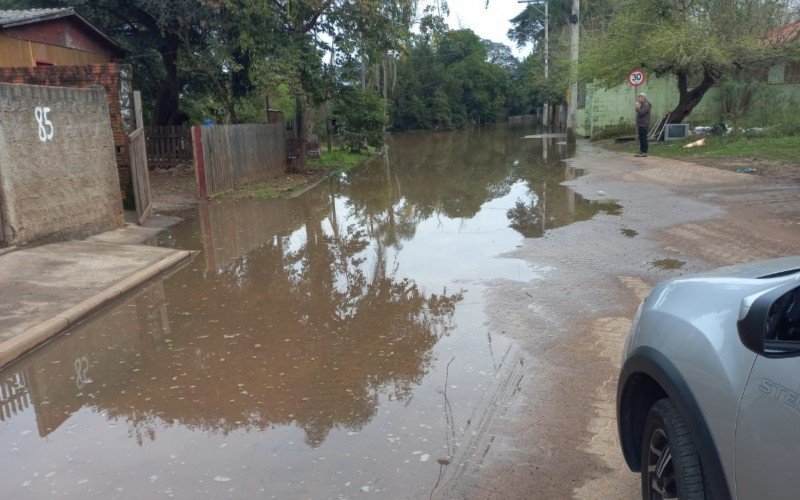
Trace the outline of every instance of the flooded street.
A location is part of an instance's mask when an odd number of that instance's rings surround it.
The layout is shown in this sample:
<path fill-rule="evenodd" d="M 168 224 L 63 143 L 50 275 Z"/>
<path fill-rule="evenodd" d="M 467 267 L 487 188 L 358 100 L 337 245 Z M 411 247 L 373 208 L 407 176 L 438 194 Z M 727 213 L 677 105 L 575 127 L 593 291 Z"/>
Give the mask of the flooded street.
<path fill-rule="evenodd" d="M 481 451 L 476 448 L 502 402 L 517 389 L 523 372 L 518 344 L 488 326 L 486 291 L 499 280 L 527 283 L 549 270 L 528 260 L 500 256 L 556 227 L 591 218 L 600 211 L 619 214 L 618 205 L 588 201 L 558 184 L 582 174 L 562 161 L 567 152 L 553 140 L 520 140 L 530 129 L 509 125 L 452 133 L 410 133 L 391 136 L 385 154 L 292 200 L 227 200 L 178 214 L 186 220 L 158 236 L 159 245 L 200 251 L 189 264 L 93 317 L 0 373 L 0 480 L 4 498 L 66 497 L 71 498 L 336 498 L 378 493 L 387 498 L 430 497 Z"/>

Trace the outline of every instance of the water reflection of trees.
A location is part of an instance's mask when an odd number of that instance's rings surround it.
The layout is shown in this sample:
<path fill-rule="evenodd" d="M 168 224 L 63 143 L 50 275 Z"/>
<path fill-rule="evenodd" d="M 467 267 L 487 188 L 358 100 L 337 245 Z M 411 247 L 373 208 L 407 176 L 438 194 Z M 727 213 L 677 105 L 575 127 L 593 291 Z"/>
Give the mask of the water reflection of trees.
<path fill-rule="evenodd" d="M 528 189 L 528 195 L 508 211 L 509 226 L 527 237 L 539 237 L 547 229 L 590 218 L 599 211 L 610 209 L 606 204 L 589 202 L 559 184 L 575 177 L 576 172 L 562 161 L 566 152 L 556 147 L 553 139 L 546 145 L 541 141 L 521 139 L 528 131 L 523 128 L 502 126 L 448 133 L 400 134 L 390 136 L 386 155 L 374 160 L 370 167 L 353 171 L 341 185 L 353 213 L 365 218 L 368 227 L 384 237 L 386 243 L 397 246 L 405 239 L 412 237 L 419 222 L 433 216 L 468 219 L 474 216 L 486 202 L 507 195 L 513 185 L 522 182 Z M 549 153 L 543 158 L 543 148 L 547 146 Z"/>
<path fill-rule="evenodd" d="M 517 230 L 561 224 L 597 211 L 556 184 L 565 179 L 565 169 L 554 154 L 543 164 L 536 142 L 521 142 L 522 132 L 500 128 L 421 136 L 405 134 L 392 137 L 387 156 L 376 158 L 371 166 L 350 172 L 347 177 L 295 199 L 267 203 L 240 201 L 202 207 L 198 223 L 182 225 L 169 234 L 177 247 L 202 248 L 204 256 L 164 283 L 162 291 L 132 308 L 122 306 L 81 326 L 75 334 L 59 339 L 58 347 L 31 358 L 32 392 L 41 434 L 46 435 L 82 406 L 94 407 L 113 418 L 127 421 L 137 440 L 155 439 L 163 425 L 179 425 L 216 434 L 294 424 L 304 429 L 309 445 L 319 445 L 333 428 L 358 429 L 375 416 L 380 396 L 407 401 L 431 364 L 432 349 L 440 337 L 448 333 L 460 293 L 430 293 L 397 273 L 393 260 L 394 250 L 413 237 L 420 222 L 434 216 L 469 219 L 488 201 L 508 194 L 513 185 L 523 180 L 530 189 L 530 198 L 519 202 L 508 218 Z M 75 359 L 86 357 L 93 383 L 78 392 L 68 370 Z"/>
<path fill-rule="evenodd" d="M 106 413 L 108 418 L 128 421 L 132 436 L 141 442 L 156 438 L 160 427 L 178 425 L 223 435 L 238 429 L 261 430 L 274 426 L 295 425 L 305 430 L 307 443 L 318 447 L 333 428 L 358 429 L 375 416 L 380 396 L 407 401 L 430 367 L 433 345 L 451 330 L 454 308 L 463 296 L 443 290 L 436 294 L 421 289 L 414 281 L 397 275 L 386 255 L 384 241 L 368 228 L 336 215 L 331 192 L 324 189 L 292 202 L 300 222 L 285 227 L 281 233 L 265 235 L 263 246 L 208 273 L 203 258 L 163 283 L 163 299 L 169 318 L 164 327 L 147 327 L 149 337 L 160 339 L 155 345 L 127 342 L 126 338 L 140 336 L 143 323 L 137 315 L 106 315 L 85 326 L 104 333 L 106 345 L 88 345 L 84 335 L 73 335 L 60 344 L 56 357 L 87 356 L 94 383 L 76 395 L 74 383 L 61 384 L 64 377 L 50 362 L 33 368 L 39 379 L 37 391 L 51 403 L 39 409 L 53 415 L 70 414 L 86 404 Z M 243 219 L 269 217 L 269 205 L 255 203 L 249 208 L 237 208 L 238 220 L 228 220 L 246 229 L 254 224 Z M 190 228 L 175 241 L 197 234 Z M 226 241 L 212 241 L 211 245 L 225 245 Z"/>
<path fill-rule="evenodd" d="M 173 359 L 153 360 L 152 366 L 189 366 L 197 387 L 192 391 L 204 397 L 181 404 L 169 398 L 169 389 L 163 385 L 146 383 L 141 392 L 164 406 L 158 409 L 159 420 L 224 432 L 241 427 L 297 424 L 305 430 L 308 443 L 317 446 L 336 425 L 356 430 L 376 414 L 380 393 L 399 399 L 408 398 L 429 367 L 432 347 L 450 328 L 455 305 L 462 297 L 456 293 L 425 293 L 411 280 L 398 278 L 387 263 L 383 242 L 367 228 L 351 223 L 340 225 L 330 193 L 323 190 L 300 199 L 294 206 L 304 222 L 291 238 L 285 234 L 245 257 L 248 266 L 235 265 L 203 286 L 188 286 L 177 279 L 169 284 L 168 295 L 172 311 L 192 314 L 193 319 L 175 327 L 173 349 L 178 343 L 187 350 L 166 354 Z M 209 338 L 198 340 L 194 331 L 206 331 Z M 122 401 L 108 409 L 110 414 L 126 405 Z M 205 302 L 204 312 L 196 315 L 196 304 Z M 243 268 L 249 278 L 243 282 L 239 273 Z M 226 290 L 222 297 L 212 289 Z M 142 400 L 134 407 L 148 406 Z M 191 282 L 200 276 L 186 276 Z M 219 323 L 208 324 L 208 317 Z"/>

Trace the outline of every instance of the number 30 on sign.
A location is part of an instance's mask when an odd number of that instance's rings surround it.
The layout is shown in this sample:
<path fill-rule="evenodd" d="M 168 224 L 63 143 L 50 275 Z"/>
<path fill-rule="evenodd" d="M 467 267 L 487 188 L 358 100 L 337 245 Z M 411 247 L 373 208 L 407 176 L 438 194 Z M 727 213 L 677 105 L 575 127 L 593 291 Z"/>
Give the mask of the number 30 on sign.
<path fill-rule="evenodd" d="M 35 107 L 35 117 L 38 123 L 38 132 L 40 141 L 44 142 L 52 140 L 54 133 L 54 127 L 47 114 L 52 110 L 48 107 Z"/>
<path fill-rule="evenodd" d="M 646 80 L 646 74 L 644 70 L 639 68 L 631 70 L 628 74 L 627 83 L 635 88 L 644 84 Z"/>

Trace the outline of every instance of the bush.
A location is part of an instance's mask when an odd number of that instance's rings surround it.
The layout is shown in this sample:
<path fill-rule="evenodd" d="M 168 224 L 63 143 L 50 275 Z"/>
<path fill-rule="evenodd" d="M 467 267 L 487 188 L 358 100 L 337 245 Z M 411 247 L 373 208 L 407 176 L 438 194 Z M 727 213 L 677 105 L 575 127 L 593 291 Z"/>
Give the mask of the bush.
<path fill-rule="evenodd" d="M 344 148 L 351 152 L 356 153 L 365 151 L 369 146 L 376 147 L 381 147 L 384 143 L 382 128 L 388 122 L 385 101 L 373 90 L 366 90 L 356 87 L 344 87 L 340 91 L 335 103 L 334 114 L 338 125 L 343 134 Z"/>
<path fill-rule="evenodd" d="M 782 90 L 779 86 L 770 86 L 761 84 L 755 93 L 752 104 L 743 115 L 735 132 L 743 131 L 747 135 L 758 135 L 753 129 L 763 128 L 765 133 L 772 136 L 790 136 L 800 134 L 800 115 L 796 111 L 798 105 L 796 98 Z"/>

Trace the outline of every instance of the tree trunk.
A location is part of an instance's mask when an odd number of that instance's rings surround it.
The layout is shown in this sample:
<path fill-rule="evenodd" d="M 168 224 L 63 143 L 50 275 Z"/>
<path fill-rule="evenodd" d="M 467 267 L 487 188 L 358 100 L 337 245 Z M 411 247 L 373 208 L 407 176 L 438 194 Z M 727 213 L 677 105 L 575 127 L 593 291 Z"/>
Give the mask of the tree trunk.
<path fill-rule="evenodd" d="M 687 75 L 683 70 L 677 73 L 677 81 L 679 93 L 679 104 L 670 112 L 667 123 L 680 123 L 691 114 L 692 110 L 699 104 L 705 94 L 713 85 L 716 81 L 716 78 L 709 69 L 704 69 L 703 74 L 703 79 L 699 85 L 692 90 L 688 90 Z"/>
<path fill-rule="evenodd" d="M 387 62 L 388 54 L 384 56 L 382 63 L 383 77 L 383 98 L 387 112 L 389 108 L 388 89 L 388 64 Z M 382 127 L 382 131 L 386 133 L 387 125 L 385 122 Z"/>
<path fill-rule="evenodd" d="M 171 125 L 180 125 L 186 118 L 179 108 L 179 95 L 180 87 L 178 77 L 177 62 L 180 40 L 178 36 L 173 33 L 167 33 L 160 49 L 162 59 L 166 72 L 166 76 L 157 94 L 152 121 L 154 126 Z"/>
<path fill-rule="evenodd" d="M 362 54 L 361 67 L 361 89 L 364 90 L 366 89 L 366 60 Z"/>
<path fill-rule="evenodd" d="M 181 45 L 180 36 L 172 29 L 166 29 L 149 10 L 133 5 L 131 1 L 120 15 L 124 18 L 128 18 L 143 25 L 149 30 L 155 33 L 163 33 L 158 48 L 166 74 L 155 96 L 155 102 L 150 124 L 157 126 L 164 125 L 179 125 L 185 122 L 189 117 L 179 108 L 180 85 L 177 66 L 178 52 Z"/>

